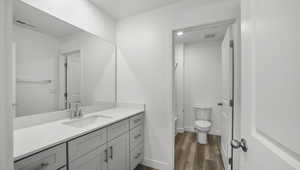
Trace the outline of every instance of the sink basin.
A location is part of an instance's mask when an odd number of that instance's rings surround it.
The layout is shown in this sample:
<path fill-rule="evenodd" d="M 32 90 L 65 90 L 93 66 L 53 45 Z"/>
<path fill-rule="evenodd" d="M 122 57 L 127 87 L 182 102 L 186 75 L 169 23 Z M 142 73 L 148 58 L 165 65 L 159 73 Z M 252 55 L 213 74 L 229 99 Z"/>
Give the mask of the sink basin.
<path fill-rule="evenodd" d="M 90 126 L 92 126 L 94 124 L 106 121 L 107 120 L 113 118 L 109 116 L 97 115 L 93 115 L 95 116 L 91 116 L 80 118 L 79 119 L 66 122 L 63 123 L 63 124 L 74 127 L 79 128 L 84 128 Z"/>

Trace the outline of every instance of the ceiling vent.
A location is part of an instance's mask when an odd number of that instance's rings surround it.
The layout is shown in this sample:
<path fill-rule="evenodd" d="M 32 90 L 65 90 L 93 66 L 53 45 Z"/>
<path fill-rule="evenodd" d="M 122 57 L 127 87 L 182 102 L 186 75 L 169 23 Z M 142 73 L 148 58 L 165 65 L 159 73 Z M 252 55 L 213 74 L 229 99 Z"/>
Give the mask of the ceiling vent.
<path fill-rule="evenodd" d="M 210 39 L 215 38 L 216 34 L 212 33 L 214 34 L 207 34 L 203 37 L 206 39 Z"/>
<path fill-rule="evenodd" d="M 23 20 L 16 19 L 15 22 L 16 24 L 20 25 L 31 28 L 35 28 L 37 27 L 33 25 L 26 22 L 27 21 L 21 21 Z"/>

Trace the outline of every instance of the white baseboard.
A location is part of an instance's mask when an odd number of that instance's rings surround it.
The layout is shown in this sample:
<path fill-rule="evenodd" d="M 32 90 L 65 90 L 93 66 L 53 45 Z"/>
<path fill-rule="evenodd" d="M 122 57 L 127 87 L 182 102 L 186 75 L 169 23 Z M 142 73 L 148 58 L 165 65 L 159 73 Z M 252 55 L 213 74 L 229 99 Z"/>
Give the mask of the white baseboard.
<path fill-rule="evenodd" d="M 195 132 L 195 128 L 193 127 L 184 127 L 184 131 L 191 132 Z"/>
<path fill-rule="evenodd" d="M 218 131 L 210 131 L 209 133 L 210 135 L 221 136 L 220 132 Z"/>
<path fill-rule="evenodd" d="M 146 158 L 144 158 L 144 160 L 142 164 L 148 167 L 153 168 L 159 170 L 167 170 L 171 168 L 169 166 L 168 163 L 159 161 Z"/>
<path fill-rule="evenodd" d="M 184 127 L 184 129 L 181 129 L 188 132 L 196 132 L 194 127 Z M 207 134 L 213 135 L 220 136 L 220 135 L 219 131 L 211 131 Z"/>
<path fill-rule="evenodd" d="M 184 128 L 177 128 L 177 132 L 180 133 L 184 133 L 185 129 L 184 131 Z"/>

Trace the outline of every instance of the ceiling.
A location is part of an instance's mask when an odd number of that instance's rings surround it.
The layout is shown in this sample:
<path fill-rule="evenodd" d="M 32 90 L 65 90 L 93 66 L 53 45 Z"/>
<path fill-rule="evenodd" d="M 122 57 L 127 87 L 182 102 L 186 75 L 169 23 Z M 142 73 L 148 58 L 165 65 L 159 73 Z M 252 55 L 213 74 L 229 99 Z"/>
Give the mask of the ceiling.
<path fill-rule="evenodd" d="M 224 24 L 224 25 L 213 26 L 204 28 L 199 27 L 195 27 L 192 29 L 189 28 L 189 29 L 178 30 L 177 32 L 183 32 L 183 35 L 180 36 L 174 35 L 176 44 L 177 43 L 193 43 L 201 41 L 214 41 L 223 40 L 224 37 L 227 29 L 228 28 L 228 24 Z"/>
<path fill-rule="evenodd" d="M 89 0 L 93 3 L 99 8 L 103 10 L 110 15 L 116 19 L 120 19 L 129 16 L 144 12 L 153 9 L 173 3 L 181 1 L 182 0 Z"/>
<path fill-rule="evenodd" d="M 78 28 L 72 25 L 58 19 L 52 16 L 33 7 L 25 3 L 18 0 L 14 1 L 14 19 L 16 24 L 16 19 L 17 20 L 27 23 L 28 24 L 33 26 L 30 26 L 22 24 L 17 23 L 18 25 L 22 26 L 44 33 L 49 34 L 58 38 L 61 38 L 83 31 Z"/>

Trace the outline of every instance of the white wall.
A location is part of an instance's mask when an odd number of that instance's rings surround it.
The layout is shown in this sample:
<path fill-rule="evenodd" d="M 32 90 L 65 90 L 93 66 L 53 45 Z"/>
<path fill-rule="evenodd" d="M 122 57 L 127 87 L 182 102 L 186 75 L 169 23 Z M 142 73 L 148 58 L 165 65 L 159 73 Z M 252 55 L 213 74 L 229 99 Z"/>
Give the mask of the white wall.
<path fill-rule="evenodd" d="M 58 109 L 57 94 L 57 58 L 59 54 L 59 50 L 60 44 L 59 40 L 52 36 L 35 31 L 15 25 L 14 26 L 14 41 L 16 44 L 16 78 L 22 79 L 33 80 L 51 80 L 52 82 L 48 84 L 32 83 L 16 83 L 16 100 L 17 104 L 16 109 L 16 116 L 23 116 L 31 114 L 55 111 Z"/>
<path fill-rule="evenodd" d="M 220 107 L 216 104 L 222 101 L 221 90 L 221 82 L 222 78 L 221 65 L 221 41 L 203 41 L 198 43 L 185 44 L 185 59 L 184 84 L 185 82 L 184 89 L 184 126 L 186 130 L 194 130 L 194 126 L 195 116 L 194 112 L 192 108 L 195 105 L 199 105 L 210 106 L 213 108 L 212 119 L 212 127 L 209 133 L 216 135 L 220 135 Z"/>
<path fill-rule="evenodd" d="M 12 21 L 12 0 L 0 0 L 0 95 L 0 140 L 0 170 L 13 170 L 13 154 L 12 121 L 13 115 L 10 110 L 10 105 L 11 97 L 9 94 L 11 87 L 12 77 L 10 76 L 12 72 L 9 67 L 11 63 L 11 53 L 12 47 L 11 49 Z"/>
<path fill-rule="evenodd" d="M 172 57 L 172 30 L 186 27 L 193 26 L 234 18 L 238 16 L 239 4 L 234 1 L 220 1 L 202 5 L 204 1 L 192 0 L 187 1 L 183 1 L 139 15 L 123 19 L 117 25 L 118 61 L 118 102 L 125 102 L 146 103 L 146 109 L 145 146 L 145 164 L 164 170 L 171 170 L 173 163 L 173 135 L 174 128 L 172 108 L 172 74 L 173 70 Z"/>
<path fill-rule="evenodd" d="M 114 19 L 98 9 L 97 7 L 87 0 L 41 0 L 43 1 L 37 0 L 22 0 L 23 2 L 43 11 L 64 21 L 75 26 L 93 34 L 97 35 L 107 40 L 115 42 L 115 23 Z"/>

